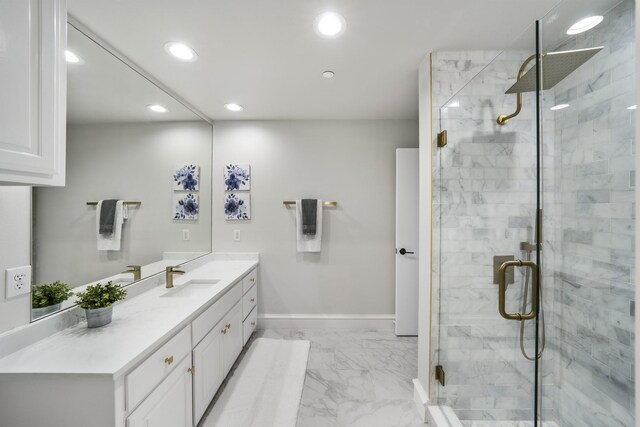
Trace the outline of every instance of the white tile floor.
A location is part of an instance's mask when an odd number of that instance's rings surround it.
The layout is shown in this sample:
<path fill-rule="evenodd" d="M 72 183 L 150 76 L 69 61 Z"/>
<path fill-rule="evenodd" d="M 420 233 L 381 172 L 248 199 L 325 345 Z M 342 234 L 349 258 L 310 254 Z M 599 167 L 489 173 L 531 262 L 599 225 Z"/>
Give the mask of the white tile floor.
<path fill-rule="evenodd" d="M 413 337 L 396 337 L 392 330 L 327 330 L 319 329 L 297 330 L 268 329 L 258 331 L 253 335 L 260 337 L 291 339 L 305 339 L 311 341 L 311 347 L 302 399 L 296 427 L 414 427 L 423 426 L 418 417 L 413 398 L 412 379 L 417 376 L 417 339 Z"/>

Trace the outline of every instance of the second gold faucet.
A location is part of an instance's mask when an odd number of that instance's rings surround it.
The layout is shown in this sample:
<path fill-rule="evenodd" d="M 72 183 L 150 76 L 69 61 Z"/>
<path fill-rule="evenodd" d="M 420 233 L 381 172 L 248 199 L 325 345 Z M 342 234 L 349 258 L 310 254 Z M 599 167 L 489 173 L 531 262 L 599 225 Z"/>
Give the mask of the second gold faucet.
<path fill-rule="evenodd" d="M 173 288 L 173 279 L 174 275 L 181 274 L 185 274 L 185 271 L 179 270 L 178 271 L 178 266 L 170 266 L 166 267 L 166 288 Z"/>

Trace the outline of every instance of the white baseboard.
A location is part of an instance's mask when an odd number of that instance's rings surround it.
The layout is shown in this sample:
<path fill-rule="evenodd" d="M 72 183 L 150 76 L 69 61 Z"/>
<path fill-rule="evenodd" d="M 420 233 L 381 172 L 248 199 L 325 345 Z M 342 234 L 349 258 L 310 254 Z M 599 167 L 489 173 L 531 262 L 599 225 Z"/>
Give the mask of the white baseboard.
<path fill-rule="evenodd" d="M 429 401 L 428 398 L 428 394 L 419 380 L 416 378 L 413 379 L 414 391 L 414 402 L 418 411 L 420 419 L 424 423 L 428 422 L 427 415 L 428 417 L 428 411 L 427 409 Z"/>
<path fill-rule="evenodd" d="M 263 329 L 350 329 L 368 328 L 375 329 L 394 329 L 395 315 L 391 314 L 259 314 L 259 321 L 258 328 Z"/>

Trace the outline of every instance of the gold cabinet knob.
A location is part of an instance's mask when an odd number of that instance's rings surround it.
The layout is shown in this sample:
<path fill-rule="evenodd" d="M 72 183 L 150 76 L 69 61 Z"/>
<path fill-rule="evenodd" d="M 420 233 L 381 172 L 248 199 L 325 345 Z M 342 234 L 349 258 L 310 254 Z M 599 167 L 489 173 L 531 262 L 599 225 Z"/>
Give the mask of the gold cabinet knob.
<path fill-rule="evenodd" d="M 173 363 L 174 359 L 174 357 L 173 356 L 169 356 L 164 359 L 165 364 L 167 365 L 171 365 Z"/>
<path fill-rule="evenodd" d="M 195 371 L 195 367 L 194 366 L 187 369 L 188 374 L 189 373 L 193 375 Z"/>
<path fill-rule="evenodd" d="M 251 321 L 251 326 L 255 326 L 256 324 L 256 323 L 254 320 L 252 323 Z"/>
<path fill-rule="evenodd" d="M 221 332 L 222 334 L 226 334 L 227 333 L 227 329 L 226 327 L 222 329 Z"/>
<path fill-rule="evenodd" d="M 251 298 L 250 301 L 251 302 L 255 302 L 255 298 Z"/>
<path fill-rule="evenodd" d="M 251 282 L 255 282 L 255 278 L 253 277 L 251 278 L 250 279 Z"/>
<path fill-rule="evenodd" d="M 229 329 L 231 328 L 231 324 L 226 324 L 226 328 Z"/>

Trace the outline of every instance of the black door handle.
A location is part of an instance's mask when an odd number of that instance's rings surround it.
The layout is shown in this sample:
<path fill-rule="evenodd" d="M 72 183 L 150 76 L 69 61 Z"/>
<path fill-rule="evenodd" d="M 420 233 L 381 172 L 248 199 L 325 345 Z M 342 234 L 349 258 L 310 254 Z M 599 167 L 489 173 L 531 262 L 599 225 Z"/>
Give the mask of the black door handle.
<path fill-rule="evenodd" d="M 401 248 L 399 251 L 399 252 L 401 255 L 410 254 L 414 254 L 414 252 L 410 252 L 405 249 L 406 248 Z"/>

